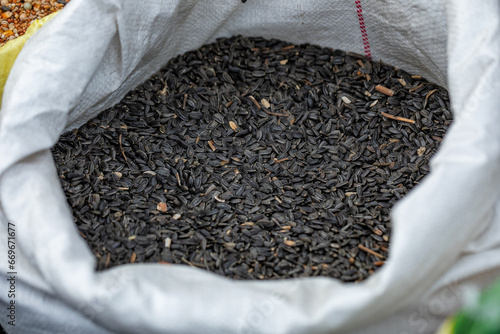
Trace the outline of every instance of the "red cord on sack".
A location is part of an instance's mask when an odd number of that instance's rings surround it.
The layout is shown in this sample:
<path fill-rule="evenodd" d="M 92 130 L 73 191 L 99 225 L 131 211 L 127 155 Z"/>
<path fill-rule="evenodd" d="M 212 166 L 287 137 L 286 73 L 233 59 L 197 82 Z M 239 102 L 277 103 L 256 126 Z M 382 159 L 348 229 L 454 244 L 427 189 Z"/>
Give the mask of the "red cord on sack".
<path fill-rule="evenodd" d="M 360 28 L 364 48 L 365 56 L 369 59 L 371 59 L 371 54 L 369 41 L 364 21 L 362 9 L 361 2 L 360 0 L 355 0 L 355 1 L 357 12 Z"/>

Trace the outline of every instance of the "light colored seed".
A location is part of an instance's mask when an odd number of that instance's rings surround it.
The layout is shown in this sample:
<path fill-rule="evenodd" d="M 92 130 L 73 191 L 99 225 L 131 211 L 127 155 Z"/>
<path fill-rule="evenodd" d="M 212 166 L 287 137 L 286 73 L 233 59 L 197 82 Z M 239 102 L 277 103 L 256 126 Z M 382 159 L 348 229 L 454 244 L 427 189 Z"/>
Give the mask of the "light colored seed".
<path fill-rule="evenodd" d="M 213 151 L 217 150 L 216 149 L 216 148 L 213 141 L 211 139 L 208 143 L 208 144 Z"/>
<path fill-rule="evenodd" d="M 156 176 L 156 172 L 152 171 L 148 171 L 144 172 L 144 174 L 148 174 L 151 175 Z"/>
<path fill-rule="evenodd" d="M 230 249 L 234 249 L 235 247 L 235 243 L 231 242 L 226 242 L 228 243 L 224 243 L 224 247 Z"/>
<path fill-rule="evenodd" d="M 181 214 L 177 213 L 173 215 L 172 218 L 172 219 L 177 220 L 180 218 L 181 218 Z"/>
<path fill-rule="evenodd" d="M 270 108 L 271 105 L 270 105 L 269 101 L 265 99 L 261 99 L 262 106 L 263 104 L 265 108 Z"/>
<path fill-rule="evenodd" d="M 291 240 L 284 240 L 284 244 L 288 246 L 295 246 L 296 242 L 295 244 L 295 241 Z"/>
<path fill-rule="evenodd" d="M 129 236 L 128 239 L 129 240 L 135 240 L 136 239 L 136 235 L 131 235 L 133 236 Z"/>
<path fill-rule="evenodd" d="M 283 59 L 285 60 L 281 60 L 280 63 L 282 65 L 283 65 L 287 64 L 288 60 L 289 59 Z"/>
<path fill-rule="evenodd" d="M 352 103 L 350 99 L 345 96 L 342 96 L 341 98 L 343 102 L 347 104 L 351 104 Z"/>
<path fill-rule="evenodd" d="M 171 238 L 166 238 L 164 242 L 165 248 L 170 248 L 172 242 Z"/>
<path fill-rule="evenodd" d="M 157 206 L 157 210 L 161 212 L 167 212 L 167 204 L 164 202 L 160 202 Z"/>
<path fill-rule="evenodd" d="M 238 127 L 236 123 L 233 121 L 229 121 L 229 124 L 231 128 L 235 131 L 237 131 Z"/>
<path fill-rule="evenodd" d="M 122 173 L 118 172 L 114 172 L 115 175 L 119 178 L 123 177 L 122 176 Z"/>
<path fill-rule="evenodd" d="M 418 156 L 420 156 L 424 155 L 424 154 L 426 150 L 426 148 L 424 147 L 420 147 L 417 151 Z"/>

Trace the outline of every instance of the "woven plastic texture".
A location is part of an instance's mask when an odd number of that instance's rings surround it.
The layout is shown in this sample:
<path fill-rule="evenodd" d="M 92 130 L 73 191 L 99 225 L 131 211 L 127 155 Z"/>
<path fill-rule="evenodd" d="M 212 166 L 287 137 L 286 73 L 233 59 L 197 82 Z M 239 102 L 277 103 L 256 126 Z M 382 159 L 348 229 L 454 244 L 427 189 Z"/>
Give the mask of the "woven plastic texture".
<path fill-rule="evenodd" d="M 500 85 L 499 3 L 491 0 L 474 3 L 467 1 L 395 1 L 259 0 L 169 1 L 151 0 L 140 3 L 130 0 L 72 0 L 63 11 L 36 33 L 25 45 L 13 67 L 6 84 L 0 114 L 0 254 L 7 254 L 7 222 L 15 223 L 17 231 L 19 308 L 16 328 L 7 326 L 5 317 L 0 317 L 0 323 L 12 333 L 399 333 L 431 333 L 447 313 L 460 305 L 460 284 L 483 286 L 489 277 L 500 274 L 500 233 L 499 200 L 500 166 L 500 96 L 497 92 Z M 78 233 L 57 176 L 50 149 L 63 131 L 76 127 L 118 101 L 129 91 L 148 78 L 172 57 L 222 37 L 237 34 L 278 38 L 295 43 L 311 43 L 365 54 L 368 44 L 371 56 L 449 87 L 456 118 L 431 166 L 431 174 L 393 209 L 393 230 L 390 258 L 381 270 L 360 284 L 344 284 L 326 277 L 276 281 L 235 281 L 204 271 L 188 267 L 147 264 L 124 265 L 97 274 L 94 270 L 95 258 Z M 6 261 L 0 260 L 1 285 L 5 284 Z M 6 294 L 0 294 L 0 309 L 6 307 Z"/>

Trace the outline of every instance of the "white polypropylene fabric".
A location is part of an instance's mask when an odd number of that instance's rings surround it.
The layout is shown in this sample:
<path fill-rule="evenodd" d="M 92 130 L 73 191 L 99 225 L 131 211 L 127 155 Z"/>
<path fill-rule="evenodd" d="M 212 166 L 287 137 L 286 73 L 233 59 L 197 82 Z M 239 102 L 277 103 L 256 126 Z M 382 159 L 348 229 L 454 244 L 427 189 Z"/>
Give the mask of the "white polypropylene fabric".
<path fill-rule="evenodd" d="M 482 286 L 500 274 L 500 129 L 500 125 L 499 6 L 497 1 L 407 1 L 249 0 L 244 4 L 238 0 L 152 0 L 140 2 L 129 0 L 72 0 L 60 14 L 35 34 L 21 52 L 8 78 L 0 114 L 0 264 L 2 292 L 7 270 L 7 221 L 16 224 L 17 318 L 16 327 L 9 326 L 3 314 L 0 323 L 10 332 L 33 333 L 431 333 L 441 318 L 460 304 L 460 284 Z M 172 57 L 224 36 L 240 35 L 272 37 L 296 43 L 307 42 L 360 53 L 365 51 L 358 17 L 360 5 L 373 58 L 379 59 L 449 87 L 456 118 L 432 163 L 431 175 L 394 208 L 390 259 L 381 270 L 360 284 L 344 284 L 326 277 L 276 281 L 234 281 L 205 271 L 184 266 L 147 264 L 126 265 L 96 273 L 94 256 L 78 233 L 57 176 L 50 150 L 64 130 L 74 128 L 120 100 L 125 94 L 158 70 Z M 0 295 L 0 308 L 4 311 L 8 300 L 3 291 Z"/>

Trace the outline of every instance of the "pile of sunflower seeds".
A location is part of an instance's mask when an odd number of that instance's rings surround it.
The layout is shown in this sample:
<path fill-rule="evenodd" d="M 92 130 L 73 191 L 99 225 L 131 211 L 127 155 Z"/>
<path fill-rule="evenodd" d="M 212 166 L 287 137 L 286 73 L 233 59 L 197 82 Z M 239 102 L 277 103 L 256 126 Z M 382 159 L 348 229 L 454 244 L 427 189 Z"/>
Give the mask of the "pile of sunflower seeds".
<path fill-rule="evenodd" d="M 312 45 L 293 45 L 284 41 L 237 37 L 222 39 L 171 60 L 165 68 L 131 92 L 118 104 L 76 130 L 63 134 L 53 150 L 61 182 L 79 230 L 98 259 L 98 270 L 133 262 L 154 262 L 189 265 L 237 279 L 270 279 L 325 275 L 345 281 L 359 281 L 369 276 L 387 260 L 391 227 L 389 214 L 392 206 L 429 173 L 429 160 L 436 151 L 452 119 L 447 90 L 381 62 L 373 62 L 357 55 Z"/>

